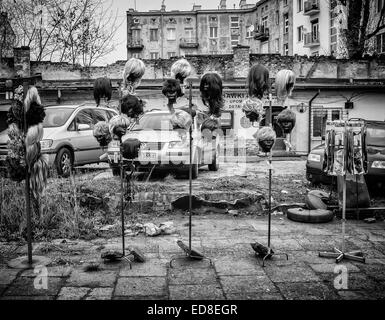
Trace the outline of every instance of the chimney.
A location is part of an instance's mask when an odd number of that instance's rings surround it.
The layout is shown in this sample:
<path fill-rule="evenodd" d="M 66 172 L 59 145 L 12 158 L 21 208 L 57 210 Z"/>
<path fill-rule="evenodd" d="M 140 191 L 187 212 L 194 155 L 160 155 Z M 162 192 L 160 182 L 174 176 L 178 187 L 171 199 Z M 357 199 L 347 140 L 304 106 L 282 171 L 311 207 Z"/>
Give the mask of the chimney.
<path fill-rule="evenodd" d="M 195 5 L 194 3 L 192 11 L 193 9 L 193 11 L 197 11 L 202 9 L 202 6 L 200 5 Z"/>
<path fill-rule="evenodd" d="M 29 77 L 30 75 L 30 48 L 28 47 L 22 47 L 18 48 L 14 48 L 14 68 L 16 72 L 17 75 L 21 77 Z"/>
<path fill-rule="evenodd" d="M 220 0 L 220 3 L 219 8 L 222 9 L 226 9 L 227 8 L 226 1 L 227 0 Z"/>
<path fill-rule="evenodd" d="M 244 9 L 247 5 L 246 0 L 240 0 L 239 4 L 239 8 L 242 9 Z"/>
<path fill-rule="evenodd" d="M 164 1 L 161 6 L 161 11 L 164 12 L 166 11 L 166 4 L 165 6 Z"/>

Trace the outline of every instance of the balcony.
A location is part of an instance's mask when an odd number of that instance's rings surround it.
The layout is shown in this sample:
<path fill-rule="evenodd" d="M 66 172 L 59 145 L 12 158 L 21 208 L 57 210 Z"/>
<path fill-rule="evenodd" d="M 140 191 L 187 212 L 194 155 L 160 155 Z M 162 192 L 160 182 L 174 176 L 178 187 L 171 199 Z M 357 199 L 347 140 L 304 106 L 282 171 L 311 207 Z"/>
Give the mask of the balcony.
<path fill-rule="evenodd" d="M 310 48 L 312 47 L 319 46 L 320 44 L 319 35 L 318 31 L 317 33 L 310 33 L 304 34 L 304 47 Z"/>
<path fill-rule="evenodd" d="M 127 49 L 132 50 L 143 50 L 144 46 L 143 44 L 143 40 L 139 39 L 133 39 L 129 40 L 127 45 Z"/>
<path fill-rule="evenodd" d="M 304 6 L 304 15 L 306 15 L 311 16 L 319 13 L 320 11 L 320 9 L 319 0 L 307 0 L 309 1 L 305 1 Z"/>
<path fill-rule="evenodd" d="M 199 47 L 199 44 L 196 39 L 190 38 L 181 38 L 180 41 L 180 48 L 190 49 L 189 48 L 195 49 Z"/>
<path fill-rule="evenodd" d="M 262 25 L 256 27 L 258 28 L 256 29 L 254 38 L 263 42 L 263 41 L 267 41 L 269 38 L 269 28 L 266 27 Z"/>

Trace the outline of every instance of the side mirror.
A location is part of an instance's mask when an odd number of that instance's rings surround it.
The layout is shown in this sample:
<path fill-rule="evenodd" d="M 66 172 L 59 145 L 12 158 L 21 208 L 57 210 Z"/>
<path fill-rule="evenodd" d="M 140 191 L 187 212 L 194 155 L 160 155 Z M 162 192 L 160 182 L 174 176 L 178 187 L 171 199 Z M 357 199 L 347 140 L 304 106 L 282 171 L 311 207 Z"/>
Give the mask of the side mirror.
<path fill-rule="evenodd" d="M 80 131 L 84 131 L 91 130 L 91 126 L 87 124 L 78 124 L 77 128 L 79 132 Z"/>
<path fill-rule="evenodd" d="M 324 136 L 322 136 L 322 141 L 326 141 L 326 137 Z"/>

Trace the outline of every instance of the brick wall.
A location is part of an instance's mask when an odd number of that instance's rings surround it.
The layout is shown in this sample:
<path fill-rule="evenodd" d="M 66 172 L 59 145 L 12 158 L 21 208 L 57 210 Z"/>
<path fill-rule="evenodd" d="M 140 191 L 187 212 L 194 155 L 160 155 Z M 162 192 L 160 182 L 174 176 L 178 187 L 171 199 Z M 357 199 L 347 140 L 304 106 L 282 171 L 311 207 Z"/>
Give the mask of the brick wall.
<path fill-rule="evenodd" d="M 257 63 L 264 64 L 270 71 L 273 78 L 280 69 L 292 69 L 298 77 L 308 79 L 315 78 L 338 79 L 385 79 L 385 59 L 347 60 L 338 60 L 328 57 L 285 56 L 266 54 L 248 54 L 248 47 L 241 46 L 234 49 L 234 55 L 193 55 L 185 57 L 192 64 L 193 70 L 192 77 L 198 79 L 206 72 L 215 71 L 219 73 L 225 81 L 246 77 L 250 66 Z M 93 67 L 89 69 L 70 65 L 66 63 L 38 62 L 29 62 L 28 49 L 19 47 L 15 52 L 14 63 L 0 64 L 0 78 L 12 77 L 17 74 L 27 76 L 31 74 L 41 73 L 44 81 L 68 81 L 91 80 L 106 76 L 115 80 L 121 79 L 125 61 L 118 61 L 111 65 L 100 67 Z M 170 76 L 170 67 L 178 58 L 173 58 L 168 60 L 144 60 L 147 68 L 143 80 L 162 80 Z"/>

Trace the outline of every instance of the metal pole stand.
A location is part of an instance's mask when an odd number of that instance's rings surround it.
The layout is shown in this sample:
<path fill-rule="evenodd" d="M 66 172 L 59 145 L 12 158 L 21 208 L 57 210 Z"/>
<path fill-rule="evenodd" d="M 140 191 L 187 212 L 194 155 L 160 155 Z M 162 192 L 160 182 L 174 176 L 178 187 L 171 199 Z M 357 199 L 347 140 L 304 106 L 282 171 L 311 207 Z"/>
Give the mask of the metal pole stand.
<path fill-rule="evenodd" d="M 343 180 L 343 196 L 342 219 L 342 249 L 340 250 L 334 247 L 334 252 L 320 252 L 318 257 L 329 258 L 336 258 L 336 263 L 340 263 L 344 259 L 351 260 L 364 263 L 366 262 L 365 258 L 360 250 L 350 252 L 346 253 L 345 250 L 345 239 L 346 231 L 345 233 L 346 225 L 346 175 L 344 175 Z"/>
<path fill-rule="evenodd" d="M 33 256 L 32 239 L 32 220 L 31 207 L 30 174 L 28 166 L 26 170 L 25 189 L 25 198 L 26 202 L 25 206 L 25 210 L 27 218 L 27 237 L 28 255 L 11 260 L 8 264 L 9 268 L 20 269 L 33 269 L 39 266 L 46 266 L 51 263 L 51 259 L 41 256 Z M 23 109 L 24 125 L 24 134 L 26 137 L 27 133 L 26 106 L 24 105 Z M 23 101 L 25 100 L 27 93 L 29 89 L 29 82 L 23 82 L 23 93 L 24 97 Z M 27 162 L 25 157 L 26 164 Z"/>
<path fill-rule="evenodd" d="M 192 249 L 192 175 L 193 149 L 192 151 L 193 139 L 192 133 L 193 131 L 193 127 L 195 123 L 194 118 L 189 130 L 190 144 L 190 152 L 189 175 L 189 246 L 185 245 L 181 240 L 177 241 L 177 245 L 184 251 L 185 255 L 178 255 L 171 258 L 170 264 L 170 268 L 173 268 L 172 263 L 178 259 L 199 260 L 208 260 L 211 266 L 213 265 L 212 260 L 197 251 Z M 190 115 L 192 115 L 192 82 L 190 82 L 189 85 L 190 94 L 189 99 L 189 107 Z"/>
<path fill-rule="evenodd" d="M 272 150 L 269 155 L 269 199 L 268 204 L 269 202 L 268 223 L 268 246 L 266 247 L 258 243 L 251 244 L 252 247 L 255 252 L 257 257 L 263 257 L 262 263 L 262 267 L 265 267 L 265 262 L 267 259 L 271 259 L 274 255 L 281 255 L 285 256 L 288 261 L 289 259 L 288 255 L 287 253 L 279 252 L 274 252 L 272 248 L 271 247 L 271 216 L 272 212 L 271 207 L 272 207 L 271 203 L 272 191 Z"/>

